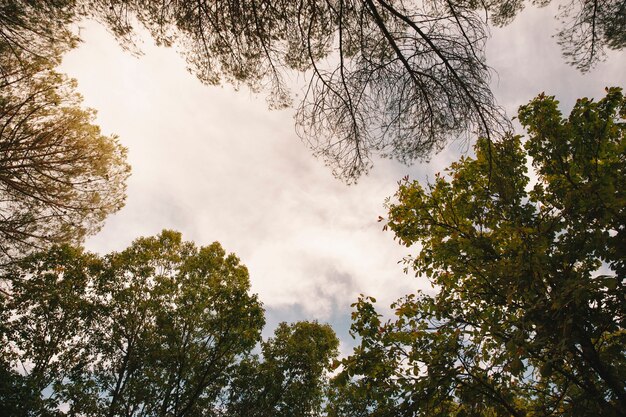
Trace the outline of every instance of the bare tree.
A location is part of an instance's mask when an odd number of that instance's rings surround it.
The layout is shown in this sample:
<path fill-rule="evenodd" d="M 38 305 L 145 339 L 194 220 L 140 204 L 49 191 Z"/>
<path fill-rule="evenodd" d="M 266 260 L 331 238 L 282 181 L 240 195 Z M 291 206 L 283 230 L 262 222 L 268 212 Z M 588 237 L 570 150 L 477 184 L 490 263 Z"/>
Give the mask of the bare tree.
<path fill-rule="evenodd" d="M 370 168 L 372 155 L 394 158 L 406 163 L 426 158 L 441 149 L 450 138 L 463 138 L 475 133 L 491 137 L 507 129 L 508 122 L 496 103 L 489 88 L 490 71 L 485 62 L 486 21 L 470 8 L 445 0 L 419 3 L 399 0 L 316 0 L 172 1 L 167 3 L 144 1 L 106 1 L 93 3 L 91 9 L 96 17 L 110 26 L 126 46 L 132 46 L 133 16 L 147 27 L 158 43 L 179 45 L 186 57 L 191 71 L 207 84 L 229 83 L 248 86 L 254 91 L 268 89 L 270 107 L 290 106 L 292 96 L 284 80 L 286 70 L 304 72 L 309 76 L 308 88 L 296 115 L 299 134 L 308 145 L 331 166 L 335 175 L 349 182 L 355 181 Z"/>
<path fill-rule="evenodd" d="M 560 5 L 559 12 L 556 17 L 561 23 L 561 28 L 557 34 L 557 39 L 563 50 L 563 55 L 567 62 L 583 72 L 587 72 L 606 57 L 606 49 L 621 50 L 626 46 L 626 0 L 569 0 Z M 484 1 L 470 0 L 455 0 L 461 3 L 467 3 L 472 9 L 484 9 L 489 12 L 492 21 L 495 25 L 503 26 L 511 22 L 528 2 L 541 7 L 550 4 L 552 0 L 488 0 Z"/>
<path fill-rule="evenodd" d="M 463 138 L 472 133 L 493 137 L 508 128 L 508 122 L 496 104 L 489 87 L 490 72 L 484 57 L 484 43 L 487 39 L 485 22 L 474 12 L 446 1 L 426 2 L 420 5 L 384 0 L 367 0 L 363 2 L 339 2 L 333 10 L 337 24 L 337 64 L 325 69 L 312 59 L 313 76 L 303 103 L 296 114 L 300 132 L 316 152 L 328 161 L 339 177 L 350 180 L 367 171 L 371 164 L 371 154 L 376 153 L 408 163 L 417 159 L 427 159 L 432 153 L 441 149 L 450 138 Z"/>

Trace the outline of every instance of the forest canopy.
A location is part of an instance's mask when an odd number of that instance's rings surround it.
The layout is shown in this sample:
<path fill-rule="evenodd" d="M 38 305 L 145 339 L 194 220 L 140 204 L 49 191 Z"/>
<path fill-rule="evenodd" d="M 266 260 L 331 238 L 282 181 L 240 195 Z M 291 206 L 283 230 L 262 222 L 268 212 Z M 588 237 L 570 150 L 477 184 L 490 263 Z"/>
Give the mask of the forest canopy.
<path fill-rule="evenodd" d="M 76 91 L 76 83 L 54 70 L 58 54 L 51 60 L 13 49 L 13 45 L 0 41 L 0 192 L 0 264 L 21 256 L 34 249 L 42 249 L 56 243 L 79 243 L 87 236 L 97 232 L 108 215 L 119 210 L 124 204 L 127 180 L 131 169 L 126 162 L 126 150 L 114 136 L 104 136 L 94 121 L 96 111 L 82 107 L 82 98 Z"/>
<path fill-rule="evenodd" d="M 63 49 L 77 40 L 68 31 L 68 24 L 89 16 L 103 22 L 126 48 L 136 49 L 136 25 L 145 26 L 159 45 L 177 45 L 187 60 L 190 71 L 207 84 L 229 83 L 268 92 L 270 107 L 291 106 L 292 95 L 285 77 L 292 71 L 304 73 L 308 81 L 308 87 L 296 113 L 297 131 L 315 154 L 323 158 L 337 176 L 349 182 L 355 181 L 371 168 L 373 155 L 394 158 L 406 163 L 427 159 L 452 139 L 468 139 L 477 134 L 494 140 L 510 129 L 509 121 L 495 101 L 489 84 L 492 73 L 484 57 L 490 22 L 500 25 L 510 22 L 525 5 L 524 1 L 493 1 L 487 2 L 438 0 L 427 2 L 392 0 L 279 1 L 257 0 L 241 1 L 157 2 L 138 0 L 56 1 L 43 4 L 14 0 L 4 6 L 5 19 L 0 19 L 0 31 L 15 49 L 26 49 L 39 56 L 47 53 L 38 48 L 44 39 Z M 623 49 L 626 37 L 626 13 L 624 1 L 576 1 L 562 11 L 563 29 L 558 33 L 566 58 L 585 72 L 604 57 L 604 49 Z"/>
<path fill-rule="evenodd" d="M 265 321 L 261 302 L 250 291 L 248 272 L 235 255 L 226 253 L 217 242 L 205 247 L 182 241 L 180 232 L 164 231 L 157 236 L 137 239 L 128 249 L 101 257 L 67 245 L 34 254 L 14 264 L 0 276 L 3 291 L 0 297 L 0 401 L 4 413 L 14 416 L 40 415 L 127 416 L 197 416 L 304 415 L 316 414 L 322 406 L 323 387 L 332 361 L 337 355 L 338 341 L 331 327 L 314 322 L 281 323 L 271 338 L 261 344 L 261 355 L 254 353 Z"/>
<path fill-rule="evenodd" d="M 626 263 L 626 100 L 619 88 L 611 88 L 600 101 L 579 99 L 568 117 L 561 116 L 556 99 L 542 94 L 519 110 L 519 118 L 529 137 L 510 136 L 490 145 L 486 139 L 477 140 L 474 157 L 463 157 L 424 187 L 417 181 L 403 180 L 389 209 L 388 226 L 403 245 L 417 249 L 416 255 L 405 259 L 407 267 L 439 289 L 435 296 L 420 292 L 408 295 L 394 304 L 396 319 L 382 320 L 370 297 L 362 297 L 354 305 L 352 332 L 360 341 L 352 355 L 342 360 L 342 370 L 334 381 L 330 416 L 390 415 L 401 416 L 532 416 L 625 415 L 626 405 Z M 525 165 L 530 156 L 537 181 L 532 184 Z"/>
<path fill-rule="evenodd" d="M 491 72 L 484 55 L 490 22 L 500 26 L 512 22 L 528 1 L 279 0 L 209 1 L 84 0 L 7 0 L 0 7 L 0 411 L 14 416 L 469 416 L 625 415 L 626 405 L 626 287 L 626 141 L 626 100 L 620 88 L 609 88 L 602 100 L 579 99 L 568 117 L 562 116 L 556 98 L 542 94 L 519 110 L 518 118 L 528 137 L 517 137 L 489 87 Z M 464 156 L 428 184 L 402 179 L 384 227 L 417 255 L 405 259 L 406 269 L 428 280 L 439 292 L 409 294 L 392 305 L 396 317 L 384 321 L 372 297 L 362 296 L 354 305 L 352 332 L 358 344 L 350 356 L 337 361 L 339 342 L 331 327 L 311 320 L 279 324 L 270 338 L 260 337 L 265 321 L 262 302 L 252 293 L 247 269 L 217 242 L 200 248 L 171 231 L 135 240 L 126 250 L 99 256 L 79 246 L 85 237 L 98 231 L 107 216 L 123 207 L 129 170 L 124 146 L 94 125 L 95 110 L 84 109 L 74 81 L 55 71 L 63 55 L 80 41 L 73 27 L 84 18 L 94 18 L 105 24 L 124 48 L 136 51 L 136 25 L 144 26 L 159 45 L 176 46 L 186 59 L 190 71 L 207 85 L 226 83 L 268 93 L 270 108 L 292 106 L 287 74 L 305 74 L 309 85 L 295 115 L 299 134 L 342 180 L 355 181 L 370 169 L 374 154 L 409 162 L 427 159 L 452 139 L 475 139 L 475 156 Z M 606 49 L 622 50 L 626 42 L 625 3 L 618 0 L 580 0 L 561 10 L 564 25 L 557 35 L 567 61 L 585 73 L 603 58 Z"/>

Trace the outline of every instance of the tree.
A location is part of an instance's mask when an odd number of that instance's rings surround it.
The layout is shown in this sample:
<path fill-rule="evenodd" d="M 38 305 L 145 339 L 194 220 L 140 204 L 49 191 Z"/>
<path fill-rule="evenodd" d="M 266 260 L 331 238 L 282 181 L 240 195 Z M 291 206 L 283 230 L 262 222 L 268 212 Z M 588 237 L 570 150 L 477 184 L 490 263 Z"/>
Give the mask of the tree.
<path fill-rule="evenodd" d="M 130 169 L 126 162 L 126 150 L 118 143 L 117 138 L 104 136 L 93 122 L 96 113 L 92 110 L 81 108 L 81 98 L 75 91 L 75 82 L 52 70 L 55 61 L 32 56 L 18 50 L 9 50 L 0 42 L 0 59 L 2 70 L 0 82 L 0 259 L 4 261 L 51 244 L 65 242 L 78 243 L 87 235 L 98 231 L 106 215 L 121 209 L 125 198 L 125 182 Z"/>
<path fill-rule="evenodd" d="M 156 41 L 163 45 L 177 45 L 187 59 L 190 71 L 206 84 L 226 82 L 269 92 L 269 107 L 291 106 L 292 95 L 285 77 L 292 71 L 303 72 L 309 81 L 303 100 L 296 114 L 297 130 L 304 141 L 331 166 L 335 175 L 347 181 L 355 181 L 371 168 L 373 155 L 394 158 L 406 163 L 426 159 L 453 138 L 466 140 L 475 132 L 494 140 L 511 126 L 496 102 L 489 87 L 490 73 L 484 55 L 488 18 L 497 25 L 509 23 L 524 6 L 524 0 L 491 0 L 486 2 L 470 0 L 420 2 L 397 0 L 318 0 L 183 1 L 157 2 L 141 0 L 58 0 L 42 6 L 22 0 L 12 0 L 7 8 L 6 28 L 16 23 L 18 34 L 39 35 L 45 40 L 64 39 L 57 33 L 86 15 L 104 23 L 126 48 L 135 49 L 133 24 L 137 21 L 148 29 Z M 604 47 L 621 51 L 626 39 L 626 11 L 623 0 L 579 0 L 564 9 L 562 19 L 568 22 L 558 35 L 567 59 L 585 72 L 603 57 Z M 53 24 L 43 32 L 40 27 L 47 14 Z M 15 36 L 10 29 L 3 34 L 11 39 Z"/>
<path fill-rule="evenodd" d="M 45 253 L 32 255 L 9 271 L 5 270 L 0 278 L 2 289 L 0 297 L 0 362 L 2 377 L 0 381 L 0 407 L 7 415 L 16 416 L 38 415 L 53 416 L 60 403 L 59 395 L 42 395 L 47 388 L 60 384 L 82 370 L 87 353 L 91 349 L 88 338 L 83 337 L 97 321 L 97 317 L 86 295 L 90 271 L 99 270 L 101 265 L 97 258 L 70 247 L 56 247 Z"/>
<path fill-rule="evenodd" d="M 348 181 L 353 181 L 370 168 L 372 155 L 379 154 L 407 162 L 427 158 L 450 138 L 469 137 L 469 133 L 477 130 L 488 136 L 495 135 L 509 125 L 489 90 L 489 70 L 484 61 L 485 23 L 481 16 L 465 5 L 442 0 L 420 4 L 395 0 L 337 1 L 284 1 L 254 0 L 242 2 L 219 1 L 179 2 L 158 2 L 138 0 L 101 0 L 97 1 L 57 1 L 46 6 L 56 11 L 49 14 L 55 25 L 62 28 L 84 16 L 94 17 L 108 26 L 125 47 L 133 48 L 133 18 L 147 27 L 159 44 L 178 44 L 185 55 L 191 71 L 208 85 L 227 81 L 237 86 L 246 85 L 255 91 L 268 87 L 270 107 L 283 107 L 291 104 L 291 94 L 284 78 L 287 70 L 302 72 L 310 76 L 309 86 L 296 117 L 302 138 L 332 166 L 336 175 Z M 39 18 L 45 9 L 24 1 L 13 0 L 7 10 L 7 28 L 17 21 L 18 33 L 37 34 L 43 19 Z M 56 33 L 43 32 L 45 41 Z M 14 34 L 6 29 L 10 40 Z"/>
<path fill-rule="evenodd" d="M 189 242 L 183 242 L 179 233 L 164 231 L 156 237 L 140 238 L 124 251 L 100 257 L 69 246 L 57 246 L 45 252 L 34 254 L 15 263 L 0 277 L 4 289 L 0 298 L 0 373 L 0 405 L 14 415 L 147 416 L 197 416 L 228 415 L 228 399 L 238 396 L 253 398 L 244 390 L 256 390 L 260 385 L 242 386 L 233 381 L 243 381 L 248 375 L 277 376 L 276 370 L 306 378 L 285 385 L 288 389 L 272 398 L 277 404 L 285 398 L 296 404 L 317 405 L 330 361 L 336 354 L 337 340 L 329 326 L 306 322 L 279 326 L 275 338 L 262 345 L 266 360 L 261 364 L 251 352 L 261 339 L 260 333 L 264 324 L 263 309 L 256 295 L 251 294 L 247 270 L 233 254 L 227 255 L 218 243 L 199 248 Z M 274 390 L 276 382 L 265 379 L 269 389 Z"/>
<path fill-rule="evenodd" d="M 525 5 L 524 0 L 441 0 L 422 2 L 396 0 L 276 1 L 265 0 L 177 2 L 159 3 L 136 0 L 116 1 L 104 0 L 87 6 L 87 13 L 102 21 L 127 45 L 132 45 L 132 18 L 137 17 L 159 43 L 167 45 L 178 44 L 184 52 L 191 70 L 205 83 L 216 84 L 224 80 L 237 86 L 246 85 L 255 91 L 268 86 L 270 107 L 282 107 L 291 104 L 291 95 L 284 79 L 285 69 L 303 72 L 310 76 L 305 95 L 296 115 L 298 131 L 305 142 L 332 167 L 335 174 L 347 181 L 354 181 L 371 167 L 371 157 L 376 154 L 406 162 L 427 158 L 452 138 L 467 138 L 476 132 L 493 140 L 510 127 L 489 89 L 490 73 L 484 54 L 488 20 L 499 26 L 509 23 Z M 622 50 L 626 44 L 626 3 L 622 0 L 573 0 L 559 15 L 564 24 L 557 35 L 566 59 L 582 71 L 589 71 L 604 55 L 604 49 Z M 545 6 L 548 0 L 533 2 Z"/>
<path fill-rule="evenodd" d="M 626 45 L 626 2 L 622 0 L 570 0 L 568 4 L 562 6 L 557 18 L 561 20 L 562 25 L 557 35 L 558 40 L 563 50 L 563 54 L 567 62 L 583 72 L 587 72 L 606 57 L 605 49 L 622 50 Z M 479 9 L 483 8 L 490 13 L 492 22 L 499 26 L 503 26 L 511 22 L 525 6 L 525 0 L 491 0 L 484 2 L 469 0 L 470 4 Z M 532 4 L 543 6 L 549 4 L 552 0 L 532 0 Z"/>
<path fill-rule="evenodd" d="M 556 99 L 542 94 L 519 110 L 519 118 L 529 135 L 522 146 L 522 138 L 510 135 L 493 144 L 482 138 L 475 145 L 476 158 L 463 157 L 425 187 L 405 179 L 400 183 L 396 202 L 389 206 L 388 226 L 404 246 L 418 245 L 418 255 L 406 259 L 407 267 L 426 277 L 439 292 L 433 296 L 423 293 L 411 294 L 394 304 L 396 318 L 385 322 L 376 311 L 371 298 L 361 297 L 355 305 L 352 330 L 362 340 L 351 356 L 342 361 L 343 368 L 336 379 L 329 415 L 527 416 L 534 415 L 590 415 L 623 416 L 626 409 L 626 299 L 626 229 L 626 100 L 619 88 L 611 88 L 599 102 L 580 98 L 568 118 L 562 118 Z M 538 179 L 531 184 L 526 167 L 526 155 L 530 156 Z"/>
<path fill-rule="evenodd" d="M 418 2 L 395 0 L 280 1 L 252 0 L 243 2 L 215 1 L 157 3 L 141 1 L 105 1 L 90 6 L 91 13 L 110 27 L 125 45 L 132 45 L 132 18 L 136 16 L 160 44 L 180 44 L 192 71 L 205 83 L 216 84 L 224 80 L 237 86 L 246 85 L 255 91 L 268 86 L 270 107 L 282 107 L 291 104 L 291 94 L 283 78 L 287 69 L 310 74 L 308 87 L 296 115 L 298 131 L 303 140 L 332 167 L 336 176 L 352 182 L 371 168 L 371 157 L 376 154 L 397 159 L 406 163 L 427 158 L 452 138 L 467 138 L 476 132 L 492 140 L 510 127 L 489 88 L 490 71 L 485 61 L 484 48 L 487 37 L 487 15 L 497 26 L 509 23 L 524 6 L 524 0 L 498 0 L 479 2 L 473 0 Z M 558 35 L 568 61 L 586 72 L 604 56 L 604 47 L 620 51 L 626 44 L 626 3 L 622 0 L 580 0 L 563 9 L 561 18 L 565 23 Z"/>
<path fill-rule="evenodd" d="M 441 0 L 419 4 L 393 0 L 339 1 L 284 1 L 254 0 L 249 1 L 151 2 L 138 1 L 97 2 L 88 9 L 127 44 L 132 32 L 131 18 L 136 16 L 160 44 L 181 46 L 192 72 L 207 84 L 217 84 L 224 80 L 237 86 L 246 85 L 255 91 L 268 86 L 270 107 L 283 107 L 291 104 L 291 94 L 284 80 L 285 70 L 304 72 L 310 77 L 306 94 L 296 116 L 300 135 L 333 169 L 336 175 L 351 182 L 370 169 L 372 154 L 380 154 L 407 162 L 426 158 L 452 137 L 463 137 L 476 130 L 492 136 L 508 125 L 489 88 L 489 71 L 484 59 L 485 21 L 466 5 Z"/>
<path fill-rule="evenodd" d="M 234 255 L 227 256 L 218 243 L 198 249 L 191 243 L 183 242 L 179 233 L 165 231 L 157 237 L 139 239 L 123 252 L 110 254 L 104 260 L 64 246 L 29 257 L 2 278 L 11 285 L 3 310 L 8 323 L 6 335 L 10 347 L 6 353 L 14 367 L 19 364 L 27 370 L 26 381 L 36 388 L 32 390 L 35 398 L 43 397 L 46 387 L 54 390 L 48 406 L 52 410 L 63 402 L 68 404 L 70 414 L 114 416 L 153 415 L 201 415 L 214 406 L 239 356 L 250 350 L 259 339 L 264 320 L 261 305 L 256 296 L 249 294 L 248 272 Z M 82 326 L 78 318 L 91 313 L 93 320 Z M 28 363 L 41 364 L 42 371 L 36 366 L 28 370 Z M 77 274 L 71 267 L 77 263 Z M 37 376 L 45 373 L 45 380 Z M 68 294 L 59 290 L 68 288 Z"/>
<path fill-rule="evenodd" d="M 60 54 L 75 46 L 78 42 L 78 38 L 69 27 L 76 17 L 73 0 L 51 0 L 43 2 L 37 2 L 25 0 L 4 0 L 0 6 L 0 55 L 2 59 L 2 66 L 0 66 L 0 74 L 4 79 L 10 73 L 16 70 L 17 66 L 11 64 L 10 71 L 5 67 L 7 60 L 16 59 L 23 62 L 27 68 L 33 60 L 48 61 L 58 63 Z"/>
<path fill-rule="evenodd" d="M 227 415 L 234 417 L 249 417 L 280 416 L 291 417 L 320 415 L 325 393 L 327 371 L 336 356 L 339 342 L 330 325 L 321 325 L 316 322 L 300 322 L 293 324 L 281 323 L 275 331 L 274 337 L 262 343 L 262 360 L 255 355 L 242 362 L 230 390 Z"/>

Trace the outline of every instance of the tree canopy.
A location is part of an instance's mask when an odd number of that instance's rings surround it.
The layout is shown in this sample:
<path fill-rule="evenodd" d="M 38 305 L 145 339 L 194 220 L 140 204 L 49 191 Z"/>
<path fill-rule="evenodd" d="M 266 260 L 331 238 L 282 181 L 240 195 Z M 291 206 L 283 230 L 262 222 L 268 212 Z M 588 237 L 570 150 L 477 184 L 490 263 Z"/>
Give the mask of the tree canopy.
<path fill-rule="evenodd" d="M 0 405 L 9 415 L 80 416 L 382 416 L 480 416 L 589 415 L 624 416 L 626 408 L 626 252 L 626 101 L 620 89 L 612 87 L 601 101 L 580 99 L 567 119 L 560 113 L 556 99 L 542 94 L 518 112 L 529 138 L 504 133 L 511 125 L 493 98 L 484 50 L 489 20 L 501 25 L 510 22 L 524 6 L 524 0 L 467 1 L 341 0 L 154 1 L 138 0 L 10 0 L 0 6 L 0 264 Z M 360 341 L 329 386 L 328 371 L 337 355 L 338 341 L 330 326 L 314 322 L 280 323 L 272 338 L 261 340 L 264 317 L 261 301 L 251 293 L 248 272 L 236 256 L 227 254 L 218 243 L 198 248 L 171 231 L 138 240 L 122 252 L 99 256 L 63 242 L 76 244 L 99 229 L 105 217 L 123 206 L 128 168 L 125 148 L 94 125 L 95 111 L 83 108 L 73 82 L 54 70 L 62 55 L 79 41 L 70 27 L 84 17 L 93 17 L 105 23 L 125 48 L 134 49 L 135 22 L 145 26 L 159 44 L 179 46 L 191 71 L 205 84 L 229 83 L 269 92 L 270 107 L 291 106 L 288 72 L 304 73 L 310 81 L 296 115 L 299 133 L 343 180 L 354 181 L 369 169 L 374 154 L 409 162 L 427 158 L 452 138 L 468 138 L 478 131 L 474 157 L 463 157 L 425 186 L 407 179 L 401 181 L 386 225 L 403 245 L 417 247 L 417 256 L 406 258 L 407 269 L 427 278 L 439 292 L 411 294 L 393 304 L 396 318 L 385 321 L 374 307 L 375 299 L 363 296 L 354 305 L 352 332 Z M 586 72 L 603 57 L 604 48 L 619 50 L 626 44 L 624 0 L 582 0 L 561 12 L 565 25 L 558 35 L 568 61 Z M 536 177 L 527 174 L 527 158 L 531 158 Z M 35 251 L 21 260 L 4 261 Z"/>
<path fill-rule="evenodd" d="M 45 55 L 40 46 L 52 44 L 61 49 L 71 46 L 76 40 L 67 27 L 84 17 L 92 17 L 104 23 L 126 48 L 135 49 L 135 25 L 144 25 L 159 44 L 177 46 L 187 60 L 190 71 L 206 84 L 226 82 L 268 92 L 270 107 L 291 106 L 293 96 L 286 80 L 292 70 L 305 74 L 309 84 L 296 114 L 297 130 L 304 141 L 331 166 L 335 175 L 349 182 L 370 170 L 373 155 L 394 158 L 406 163 L 427 159 L 452 139 L 468 139 L 477 133 L 493 140 L 509 129 L 509 122 L 495 101 L 489 86 L 491 72 L 485 60 L 484 48 L 488 35 L 488 21 L 500 26 L 511 21 L 525 5 L 525 0 L 495 0 L 484 2 L 469 0 L 436 0 L 428 2 L 397 0 L 230 1 L 162 2 L 139 0 L 59 0 L 42 4 L 19 0 L 12 0 L 4 6 L 5 19 L 0 19 L 0 32 L 15 49 L 26 49 L 25 41 L 35 37 L 38 42 L 27 42 L 36 55 Z M 623 0 L 579 0 L 562 9 L 563 26 L 558 35 L 567 60 L 585 72 L 602 59 L 606 48 L 620 50 L 626 43 L 626 7 Z M 532 2 L 543 6 L 549 1 Z"/>
<path fill-rule="evenodd" d="M 299 322 L 294 324 L 281 323 L 276 329 L 274 337 L 261 344 L 262 359 L 255 355 L 242 362 L 231 388 L 227 415 L 234 417 L 263 417 L 267 416 L 282 417 L 320 415 L 327 385 L 327 374 L 333 359 L 337 356 L 338 341 L 330 325 L 320 325 L 314 322 Z"/>
<path fill-rule="evenodd" d="M 478 13 L 463 5 L 439 0 L 423 4 L 384 0 L 350 1 L 283 1 L 254 0 L 250 1 L 153 2 L 147 1 L 96 2 L 87 8 L 97 18 L 107 24 L 123 43 L 132 47 L 133 17 L 145 26 L 160 44 L 180 46 L 192 72 L 205 83 L 216 84 L 225 81 L 238 86 L 245 85 L 256 91 L 267 88 L 271 107 L 284 107 L 291 103 L 292 95 L 284 78 L 291 71 L 305 72 L 309 83 L 296 117 L 299 134 L 332 168 L 338 177 L 351 182 L 370 168 L 372 155 L 380 154 L 408 162 L 418 159 L 426 159 L 452 137 L 467 137 L 476 130 L 492 136 L 509 125 L 489 90 L 490 73 L 484 59 L 485 23 Z"/>
<path fill-rule="evenodd" d="M 210 85 L 226 81 L 238 86 L 247 84 L 252 90 L 267 89 L 271 107 L 289 106 L 292 96 L 284 79 L 287 70 L 306 72 L 309 85 L 296 114 L 297 129 L 304 141 L 331 166 L 336 176 L 352 182 L 369 170 L 373 154 L 394 158 L 406 163 L 427 159 L 453 138 L 468 139 L 477 133 L 493 140 L 510 128 L 508 121 L 496 103 L 489 86 L 491 72 L 485 60 L 484 52 L 489 20 L 500 26 L 510 22 L 524 6 L 524 0 L 496 0 L 487 2 L 438 0 L 426 2 L 396 0 L 278 1 L 261 0 L 180 2 L 111 1 L 103 0 L 87 8 L 97 18 L 107 24 L 125 45 L 132 45 L 133 18 L 145 25 L 159 44 L 180 46 L 188 62 L 190 71 Z M 626 37 L 626 10 L 624 0 L 580 0 L 562 10 L 563 27 L 558 34 L 567 61 L 586 72 L 604 56 L 604 48 L 623 49 Z"/>
<path fill-rule="evenodd" d="M 247 270 L 233 254 L 227 255 L 218 243 L 198 248 L 192 243 L 182 241 L 180 233 L 164 231 L 158 236 L 138 239 L 126 250 L 101 257 L 67 245 L 34 254 L 10 266 L 0 277 L 3 290 L 0 296 L 0 404 L 9 415 L 154 416 L 204 416 L 247 415 L 246 409 L 282 410 L 286 406 L 299 408 L 284 415 L 307 416 L 319 409 L 330 361 L 336 356 L 338 341 L 329 326 L 310 321 L 279 325 L 273 338 L 262 344 L 262 358 L 251 353 L 261 338 L 264 316 L 261 302 L 251 293 Z"/>
<path fill-rule="evenodd" d="M 126 162 L 126 149 L 119 144 L 116 137 L 102 135 L 98 126 L 94 125 L 95 111 L 81 107 L 82 98 L 75 91 L 75 82 L 53 70 L 54 62 L 14 48 L 0 41 L 0 60 L 2 63 L 0 81 L 0 260 L 4 260 L 27 253 L 31 249 L 62 242 L 79 242 L 87 235 L 98 231 L 105 217 L 123 206 L 125 198 L 125 183 L 131 169 Z"/>
<path fill-rule="evenodd" d="M 396 318 L 385 322 L 375 310 L 372 298 L 362 297 L 355 305 L 352 332 L 362 340 L 351 356 L 343 360 L 331 401 L 330 415 L 482 416 L 581 415 L 623 416 L 626 409 L 626 298 L 626 229 L 626 100 L 619 88 L 611 88 L 599 102 L 580 98 L 567 118 L 562 118 L 556 99 L 542 94 L 519 110 L 519 120 L 529 133 L 526 140 L 510 135 L 498 142 L 477 141 L 474 157 L 463 157 L 425 187 L 415 181 L 403 180 L 396 195 L 397 201 L 389 205 L 388 226 L 402 244 L 418 248 L 417 256 L 406 258 L 407 266 L 430 281 L 438 291 L 435 296 L 420 292 L 409 295 L 394 304 Z M 537 180 L 531 181 L 526 169 L 527 156 L 531 158 Z"/>

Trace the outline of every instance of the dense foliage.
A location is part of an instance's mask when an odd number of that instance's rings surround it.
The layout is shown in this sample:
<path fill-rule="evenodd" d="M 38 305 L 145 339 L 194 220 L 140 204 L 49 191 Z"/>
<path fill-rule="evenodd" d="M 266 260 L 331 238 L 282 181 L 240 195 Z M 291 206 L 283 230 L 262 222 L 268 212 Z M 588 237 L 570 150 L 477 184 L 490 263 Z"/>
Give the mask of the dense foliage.
<path fill-rule="evenodd" d="M 73 45 L 72 38 L 60 40 L 48 39 L 45 21 L 48 16 L 37 14 L 7 23 L 8 15 L 1 15 L 10 8 L 7 4 L 0 6 L 0 29 L 5 36 L 0 37 L 0 263 L 37 249 L 64 242 L 80 243 L 85 236 L 99 231 L 105 216 L 122 208 L 125 198 L 125 184 L 130 168 L 126 162 L 126 149 L 119 144 L 116 137 L 102 135 L 99 127 L 94 124 L 95 111 L 82 108 L 82 99 L 75 89 L 75 82 L 53 70 L 60 61 L 60 53 Z M 62 36 L 55 31 L 50 28 L 50 32 Z M 10 31 L 8 37 L 3 31 Z M 42 14 L 49 9 L 44 7 Z"/>
<path fill-rule="evenodd" d="M 365 297 L 356 302 L 352 331 L 362 339 L 352 355 L 342 361 L 343 368 L 335 383 L 331 415 L 482 416 L 581 416 L 586 415 L 623 416 L 626 409 L 626 132 L 626 101 L 620 89 L 612 88 L 600 102 L 580 98 L 568 118 L 563 118 L 553 97 L 542 95 L 520 109 L 519 118 L 529 134 L 526 140 L 511 135 L 494 144 L 482 139 L 475 146 L 476 157 L 463 157 L 425 187 L 414 181 L 401 181 L 396 203 L 390 204 L 388 226 L 403 244 L 418 248 L 417 256 L 405 260 L 417 274 L 428 278 L 438 291 L 436 295 L 421 293 L 406 296 L 394 305 L 396 318 L 385 322 L 373 307 L 373 299 Z M 526 169 L 526 157 L 531 156 L 536 178 L 531 182 Z"/>
<path fill-rule="evenodd" d="M 338 342 L 331 326 L 308 322 L 299 322 L 291 325 L 282 322 L 275 331 L 274 337 L 262 343 L 262 359 L 255 355 L 242 362 L 231 388 L 227 415 L 235 417 L 263 417 L 267 416 L 282 417 L 320 415 L 327 382 L 326 375 L 337 352 Z"/>
<path fill-rule="evenodd" d="M 0 301 L 0 373 L 0 405 L 9 415 L 172 416 L 250 415 L 248 410 L 272 410 L 298 406 L 286 414 L 297 416 L 310 415 L 319 409 L 326 372 L 337 352 L 338 341 L 329 326 L 311 322 L 279 325 L 275 337 L 263 343 L 262 358 L 250 354 L 258 342 L 264 322 L 262 306 L 255 295 L 250 294 L 247 270 L 234 255 L 227 255 L 218 243 L 199 248 L 182 240 L 179 233 L 165 231 L 158 236 L 138 239 L 127 250 L 101 257 L 65 245 L 25 258 L 0 276 L 3 289 Z M 260 395 L 259 389 L 269 389 L 270 395 Z"/>

